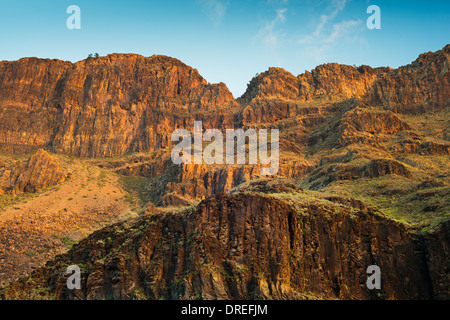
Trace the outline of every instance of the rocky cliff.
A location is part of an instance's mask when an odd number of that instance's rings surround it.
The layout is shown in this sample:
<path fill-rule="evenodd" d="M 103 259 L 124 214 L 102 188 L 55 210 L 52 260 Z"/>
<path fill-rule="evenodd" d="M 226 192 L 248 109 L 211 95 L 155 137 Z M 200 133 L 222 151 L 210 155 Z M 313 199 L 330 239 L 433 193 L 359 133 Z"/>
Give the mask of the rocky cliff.
<path fill-rule="evenodd" d="M 54 151 L 89 157 L 122 155 L 128 152 L 157 150 L 168 146 L 170 142 L 170 134 L 177 126 L 184 126 L 197 113 L 202 114 L 234 103 L 233 96 L 223 83 L 215 85 L 208 84 L 195 69 L 190 68 L 178 60 L 163 56 L 144 57 L 130 54 L 125 55 L 113 54 L 106 57 L 90 58 L 74 64 L 60 61 L 32 59 L 24 59 L 14 62 L 1 62 L 0 67 L 0 143 L 5 150 L 17 152 L 43 147 L 49 147 Z"/>
<path fill-rule="evenodd" d="M 441 109 L 449 105 L 449 74 L 448 69 L 450 44 L 439 51 L 422 55 L 412 64 L 396 69 L 362 66 L 358 68 L 334 63 L 322 65 L 297 77 L 280 68 L 271 68 L 253 79 L 244 95 L 236 102 L 224 83 L 210 84 L 194 69 L 175 59 L 164 56 L 145 57 L 132 54 L 113 54 L 105 57 L 91 58 L 76 63 L 54 60 L 27 58 L 12 62 L 0 62 L 0 144 L 3 150 L 14 152 L 26 152 L 43 147 L 59 152 L 85 157 L 116 156 L 132 152 L 160 150 L 170 146 L 170 134 L 175 128 L 192 126 L 193 120 L 203 120 L 206 127 L 225 128 L 253 123 L 272 122 L 299 115 L 309 115 L 307 124 L 316 125 L 326 110 L 323 105 L 305 108 L 301 101 L 337 101 L 352 98 L 361 99 L 371 105 L 380 105 L 393 111 Z"/>
<path fill-rule="evenodd" d="M 363 65 L 359 67 L 330 63 L 321 65 L 296 77 L 284 69 L 278 68 L 271 68 L 267 71 L 256 76 L 250 83 L 247 90 L 241 98 L 244 101 L 249 102 L 256 98 L 278 98 L 307 101 L 320 100 L 340 100 L 352 98 L 358 98 L 372 105 L 380 105 L 396 112 L 420 112 L 441 109 L 449 106 L 450 94 L 448 89 L 450 78 L 449 68 L 450 58 L 450 45 L 446 45 L 442 50 L 422 54 L 412 63 L 396 69 L 386 67 L 374 68 Z"/>
<path fill-rule="evenodd" d="M 108 299 L 190 299 L 194 297 L 206 299 L 282 299 L 336 298 L 345 299 L 413 299 L 448 298 L 448 261 L 441 258 L 448 255 L 450 241 L 448 223 L 424 238 L 401 225 L 385 218 L 377 211 L 341 198 L 323 198 L 297 189 L 291 185 L 256 183 L 231 194 L 222 194 L 203 201 L 196 206 L 178 212 L 158 213 L 111 226 L 93 234 L 71 250 L 3 292 L 5 298 Z M 377 264 L 382 269 L 383 289 L 375 292 L 366 288 L 367 266 Z M 65 268 L 75 264 L 82 266 L 82 288 L 78 290 L 67 290 Z"/>
<path fill-rule="evenodd" d="M 411 64 L 404 66 L 383 75 L 376 81 L 368 94 L 368 101 L 374 105 L 382 105 L 387 108 L 396 112 L 419 112 L 439 110 L 450 106 L 450 91 L 448 90 L 450 83 L 450 74 L 449 70 L 450 58 L 450 45 L 446 45 L 443 49 L 436 52 L 430 52 L 422 54 Z"/>

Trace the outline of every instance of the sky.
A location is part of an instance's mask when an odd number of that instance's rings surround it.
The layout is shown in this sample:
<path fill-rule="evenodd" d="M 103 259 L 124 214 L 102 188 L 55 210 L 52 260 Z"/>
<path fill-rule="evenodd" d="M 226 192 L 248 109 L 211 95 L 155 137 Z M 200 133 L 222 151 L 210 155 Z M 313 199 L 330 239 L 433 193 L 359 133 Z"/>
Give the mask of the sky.
<path fill-rule="evenodd" d="M 425 1 L 403 0 L 191 0 L 176 1 L 130 0 L 124 1 L 106 0 L 0 0 L 0 60 L 17 60 L 24 57 L 55 58 L 74 62 L 85 59 L 90 53 L 98 53 L 102 56 L 112 53 L 135 53 L 147 56 L 158 54 L 174 57 L 194 68 L 210 83 L 224 82 L 236 98 L 243 94 L 250 80 L 258 73 L 266 71 L 270 67 L 282 67 L 296 76 L 323 63 L 334 62 L 352 65 L 389 66 L 394 68 L 411 63 L 423 52 L 436 51 L 450 43 L 450 0 L 429 0 Z M 77 5 L 80 9 L 81 28 L 70 30 L 66 24 L 71 14 L 66 11 L 70 5 Z M 377 5 L 380 9 L 380 19 L 381 29 L 369 29 L 366 22 L 373 12 L 367 13 L 369 5 Z"/>

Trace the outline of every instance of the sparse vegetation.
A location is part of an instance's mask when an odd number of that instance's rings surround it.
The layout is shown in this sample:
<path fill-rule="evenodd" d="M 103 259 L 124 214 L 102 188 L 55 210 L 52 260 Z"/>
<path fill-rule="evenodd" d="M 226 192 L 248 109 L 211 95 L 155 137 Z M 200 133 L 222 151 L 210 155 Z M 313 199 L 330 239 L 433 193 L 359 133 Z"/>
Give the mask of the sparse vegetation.
<path fill-rule="evenodd" d="M 60 236 L 54 235 L 54 237 L 58 239 L 69 249 L 71 249 L 74 245 L 78 243 L 79 242 L 67 236 Z"/>

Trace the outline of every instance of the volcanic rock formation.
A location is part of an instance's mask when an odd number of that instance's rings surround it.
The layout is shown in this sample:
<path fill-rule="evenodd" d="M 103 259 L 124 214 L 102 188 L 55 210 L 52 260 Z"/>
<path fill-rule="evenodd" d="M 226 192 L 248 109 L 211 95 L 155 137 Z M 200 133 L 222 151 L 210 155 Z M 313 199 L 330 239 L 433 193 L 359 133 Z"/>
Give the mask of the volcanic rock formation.
<path fill-rule="evenodd" d="M 63 157 L 76 157 L 138 186 L 140 200 L 148 202 L 141 210 L 142 217 L 114 224 L 92 234 L 70 250 L 2 291 L 3 298 L 120 299 L 159 299 L 330 298 L 353 299 L 448 299 L 450 285 L 448 255 L 450 239 L 448 212 L 450 205 L 449 163 L 450 44 L 437 52 L 422 54 L 415 62 L 397 69 L 358 67 L 328 63 L 296 77 L 282 68 L 271 68 L 253 78 L 243 96 L 235 99 L 223 83 L 210 84 L 194 69 L 175 59 L 163 56 L 144 57 L 132 54 L 114 54 L 75 63 L 28 58 L 13 62 L 0 62 L 0 147 L 6 154 L 0 153 L 0 192 L 32 192 L 61 182 L 65 178 L 54 159 L 40 149 L 26 165 L 14 166 L 13 155 L 44 148 Z M 280 167 L 275 177 L 260 176 L 261 164 L 242 165 L 173 164 L 170 158 L 172 145 L 171 134 L 177 128 L 192 129 L 194 120 L 201 120 L 204 128 L 280 129 Z M 67 291 L 65 269 L 73 263 L 83 267 L 82 290 Z M 384 285 L 379 292 L 369 291 L 365 285 L 367 265 L 380 265 Z"/>
<path fill-rule="evenodd" d="M 441 258 L 449 253 L 449 224 L 443 224 L 440 229 L 424 238 L 410 232 L 402 225 L 385 218 L 377 211 L 339 198 L 325 199 L 294 189 L 288 185 L 273 184 L 263 191 L 257 182 L 255 188 L 247 186 L 243 192 L 215 196 L 181 212 L 147 215 L 139 219 L 113 225 L 91 235 L 66 254 L 59 257 L 3 293 L 5 298 L 34 296 L 39 290 L 60 299 L 188 299 L 195 297 L 206 299 L 288 299 L 313 298 L 367 299 L 371 298 L 408 299 L 447 298 L 449 294 L 448 279 L 448 261 Z M 383 289 L 377 294 L 365 287 L 367 265 L 377 264 L 383 271 Z M 82 288 L 78 290 L 67 290 L 65 269 L 72 264 L 83 265 Z"/>
<path fill-rule="evenodd" d="M 43 149 L 39 149 L 28 161 L 27 164 L 20 165 L 12 170 L 6 170 L 0 179 L 3 189 L 12 194 L 17 194 L 27 192 L 32 193 L 58 184 L 62 182 L 66 179 L 66 174 L 62 172 L 59 165 L 56 160 Z"/>

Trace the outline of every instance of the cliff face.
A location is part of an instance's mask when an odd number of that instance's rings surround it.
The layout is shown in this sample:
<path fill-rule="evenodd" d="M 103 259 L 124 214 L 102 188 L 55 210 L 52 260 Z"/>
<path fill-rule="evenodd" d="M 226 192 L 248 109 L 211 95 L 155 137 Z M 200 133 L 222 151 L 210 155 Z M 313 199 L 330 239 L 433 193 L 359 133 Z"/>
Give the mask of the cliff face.
<path fill-rule="evenodd" d="M 329 63 L 318 66 L 310 72 L 306 72 L 296 77 L 282 68 L 269 68 L 269 70 L 256 76 L 250 83 L 247 90 L 241 98 L 245 101 L 250 101 L 256 97 L 263 98 L 272 98 L 276 97 L 286 99 L 298 99 L 304 101 L 319 100 L 317 99 L 335 100 L 348 99 L 354 97 L 363 98 L 374 83 L 378 76 L 387 74 L 393 70 L 389 68 L 372 68 L 368 66 L 361 66 L 358 68 L 351 66 L 334 63 Z"/>
<path fill-rule="evenodd" d="M 43 146 L 50 147 L 55 151 L 90 157 L 121 155 L 128 152 L 139 151 L 150 151 L 168 146 L 171 132 L 178 126 L 184 126 L 189 119 L 185 114 L 205 113 L 234 101 L 233 97 L 224 84 L 210 85 L 193 69 L 175 59 L 162 56 L 155 56 L 148 58 L 136 55 L 122 55 L 115 54 L 105 57 L 86 60 L 73 64 L 67 62 L 35 59 L 23 59 L 16 62 L 3 62 L 0 66 L 0 93 L 1 130 L 0 142 L 7 151 L 19 151 L 32 149 Z"/>
<path fill-rule="evenodd" d="M 54 95 L 58 81 L 69 67 L 70 63 L 57 60 L 44 60 L 32 58 L 25 58 L 15 62 L 0 62 L 0 145 L 3 150 L 14 152 L 28 152 L 34 149 L 46 146 L 51 142 L 55 130 L 58 125 L 57 118 L 59 112 L 55 106 L 50 106 L 45 102 Z"/>
<path fill-rule="evenodd" d="M 386 67 L 374 68 L 364 65 L 356 67 L 334 63 L 323 64 L 296 77 L 282 68 L 271 68 L 267 71 L 256 76 L 250 83 L 246 92 L 242 97 L 242 101 L 249 102 L 256 98 L 281 98 L 291 100 L 309 101 L 322 100 L 341 100 L 353 98 L 359 99 L 371 105 L 384 107 L 395 112 L 420 112 L 438 110 L 450 105 L 450 94 L 448 88 L 450 84 L 450 75 L 448 71 L 450 62 L 450 45 L 446 45 L 442 50 L 422 54 L 411 64 L 395 69 Z"/>
<path fill-rule="evenodd" d="M 450 58 L 450 45 L 446 45 L 442 50 L 421 54 L 416 61 L 410 64 L 392 71 L 380 77 L 374 84 L 368 95 L 368 102 L 374 105 L 382 105 L 387 108 L 396 112 L 416 112 L 433 111 L 449 107 L 450 105 L 450 74 L 449 70 Z"/>
<path fill-rule="evenodd" d="M 408 231 L 401 225 L 383 217 L 372 209 L 338 198 L 322 199 L 294 189 L 288 185 L 273 185 L 262 189 L 256 184 L 236 193 L 219 195 L 201 202 L 198 206 L 176 213 L 156 214 L 111 226 L 93 234 L 71 250 L 32 274 L 31 279 L 25 279 L 3 292 L 6 297 L 25 297 L 38 291 L 47 292 L 41 299 L 53 295 L 58 299 L 187 299 L 194 297 L 209 299 L 292 299 L 315 298 L 369 299 L 385 298 L 412 299 L 448 298 L 449 290 L 445 278 L 448 273 L 448 261 L 443 261 L 441 257 L 448 254 L 449 235 L 447 223 L 424 239 Z M 71 264 L 83 265 L 82 290 L 67 290 L 65 270 Z M 383 289 L 375 292 L 366 288 L 367 266 L 377 264 L 382 272 Z M 34 281 L 39 287 L 30 286 Z M 277 189 L 284 192 L 274 194 Z"/>

